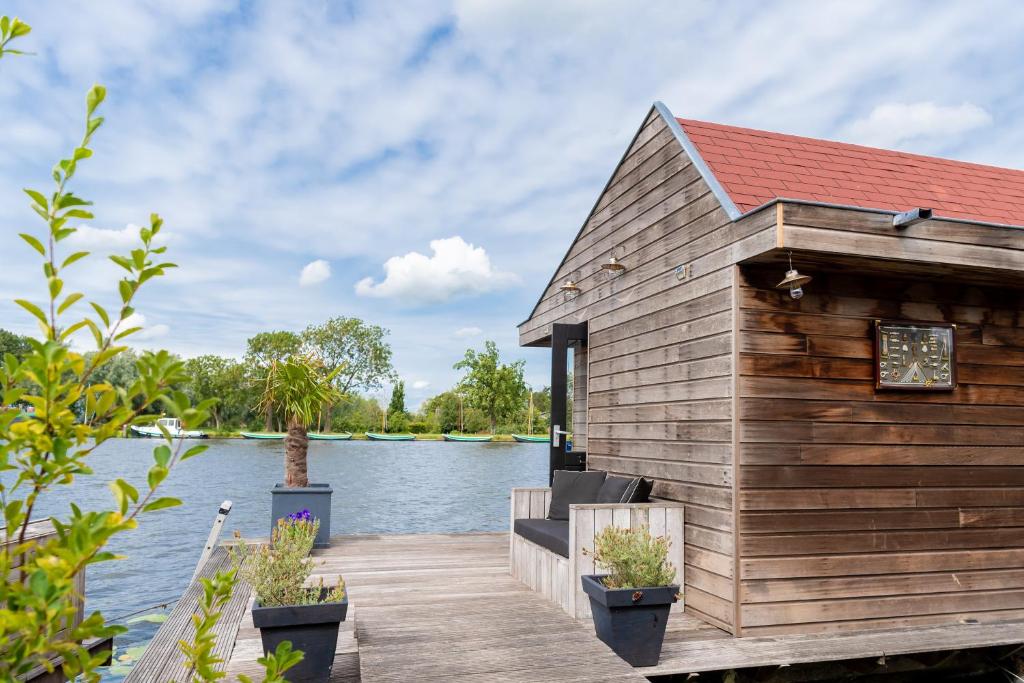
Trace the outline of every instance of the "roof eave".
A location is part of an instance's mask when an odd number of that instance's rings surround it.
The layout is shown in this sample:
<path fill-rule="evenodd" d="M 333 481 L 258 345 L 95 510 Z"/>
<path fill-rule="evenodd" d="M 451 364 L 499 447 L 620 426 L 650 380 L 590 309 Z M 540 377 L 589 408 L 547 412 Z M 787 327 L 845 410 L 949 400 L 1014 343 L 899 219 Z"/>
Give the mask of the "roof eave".
<path fill-rule="evenodd" d="M 787 203 L 826 208 L 890 215 L 898 215 L 900 211 L 879 208 L 833 203 L 817 200 L 812 200 L 782 197 L 776 197 L 762 204 L 752 208 L 737 216 L 735 220 L 746 217 L 780 203 Z M 1016 224 L 1009 224 L 935 215 L 929 221 L 941 221 L 980 226 L 1007 229 L 1024 230 L 1024 225 Z"/>

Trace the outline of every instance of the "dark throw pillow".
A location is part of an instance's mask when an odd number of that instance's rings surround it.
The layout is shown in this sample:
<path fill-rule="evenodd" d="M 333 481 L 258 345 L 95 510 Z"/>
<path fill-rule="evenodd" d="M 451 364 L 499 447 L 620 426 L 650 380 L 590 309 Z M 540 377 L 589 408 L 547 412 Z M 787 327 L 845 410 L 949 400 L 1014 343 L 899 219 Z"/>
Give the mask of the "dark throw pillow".
<path fill-rule="evenodd" d="M 598 493 L 598 503 L 622 504 L 627 503 L 645 503 L 649 501 L 649 496 L 653 487 L 653 482 L 642 477 L 631 478 L 614 476 L 608 476 Z"/>
<path fill-rule="evenodd" d="M 589 471 L 579 472 L 563 470 L 555 470 L 553 479 L 551 500 L 547 519 L 560 520 L 569 520 L 569 504 L 579 504 L 596 503 L 599 490 L 606 479 L 606 472 L 600 471 Z"/>

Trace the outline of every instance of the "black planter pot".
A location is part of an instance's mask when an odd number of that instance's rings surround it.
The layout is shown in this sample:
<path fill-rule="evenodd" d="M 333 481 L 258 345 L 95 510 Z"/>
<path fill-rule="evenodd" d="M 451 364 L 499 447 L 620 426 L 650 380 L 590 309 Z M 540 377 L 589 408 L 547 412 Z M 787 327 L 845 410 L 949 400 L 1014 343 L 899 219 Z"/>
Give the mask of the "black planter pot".
<path fill-rule="evenodd" d="M 274 652 L 281 642 L 290 641 L 294 650 L 301 650 L 304 654 L 303 660 L 284 674 L 290 683 L 326 683 L 329 679 L 336 649 L 340 622 L 345 620 L 348 607 L 347 595 L 342 601 L 307 605 L 272 607 L 263 607 L 256 603 L 252 609 L 253 625 L 260 629 L 264 654 Z"/>
<path fill-rule="evenodd" d="M 601 581 L 602 576 L 584 575 L 581 579 L 583 588 L 589 597 L 597 636 L 623 659 L 633 666 L 653 666 L 658 663 L 671 606 L 677 599 L 679 586 L 654 587 L 638 589 L 607 589 Z"/>
<path fill-rule="evenodd" d="M 320 524 L 314 543 L 314 548 L 328 548 L 331 526 L 331 503 L 332 487 L 328 484 L 311 484 L 307 487 L 299 488 L 288 488 L 281 484 L 277 484 L 272 490 L 271 529 L 275 529 L 278 520 L 305 509 L 309 510 L 311 516 L 319 520 Z"/>

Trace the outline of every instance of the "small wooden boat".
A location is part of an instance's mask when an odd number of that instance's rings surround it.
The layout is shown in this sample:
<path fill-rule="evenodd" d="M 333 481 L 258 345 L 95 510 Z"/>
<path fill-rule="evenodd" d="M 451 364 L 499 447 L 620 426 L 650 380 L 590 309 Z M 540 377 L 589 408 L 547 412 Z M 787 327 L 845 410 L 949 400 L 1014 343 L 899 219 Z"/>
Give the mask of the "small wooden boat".
<path fill-rule="evenodd" d="M 411 441 L 416 439 L 415 435 L 411 434 L 387 434 L 367 432 L 365 434 L 368 440 L 385 441 Z"/>
<path fill-rule="evenodd" d="M 352 433 L 307 433 L 310 440 L 335 441 L 343 441 L 352 439 Z"/>
<path fill-rule="evenodd" d="M 245 431 L 239 433 L 244 439 L 265 440 L 283 440 L 286 435 L 285 433 L 261 432 L 243 432 Z"/>
<path fill-rule="evenodd" d="M 208 437 L 205 432 L 198 430 L 185 430 L 181 428 L 181 424 L 179 418 L 159 418 L 154 425 L 141 426 L 131 425 L 131 431 L 138 436 L 150 438 L 165 438 L 164 432 L 160 429 L 161 425 L 173 438 L 203 439 Z"/>
<path fill-rule="evenodd" d="M 489 435 L 483 436 L 471 436 L 448 434 L 442 434 L 444 441 L 461 442 L 491 442 L 494 437 Z"/>
<path fill-rule="evenodd" d="M 539 436 L 527 435 L 511 434 L 516 442 L 527 443 L 550 443 L 550 436 Z"/>

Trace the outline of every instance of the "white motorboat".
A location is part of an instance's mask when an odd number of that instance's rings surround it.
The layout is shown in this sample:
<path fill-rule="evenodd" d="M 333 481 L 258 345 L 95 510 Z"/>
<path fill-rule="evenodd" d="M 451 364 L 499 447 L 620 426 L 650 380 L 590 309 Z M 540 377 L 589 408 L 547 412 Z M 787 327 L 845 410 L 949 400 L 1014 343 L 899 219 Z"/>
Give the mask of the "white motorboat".
<path fill-rule="evenodd" d="M 207 438 L 206 432 L 198 430 L 182 430 L 179 418 L 159 418 L 155 425 L 139 426 L 133 425 L 131 428 L 132 432 L 138 436 L 153 438 L 164 438 L 164 434 L 160 427 L 162 426 L 169 433 L 171 437 L 178 438 L 198 439 Z"/>

